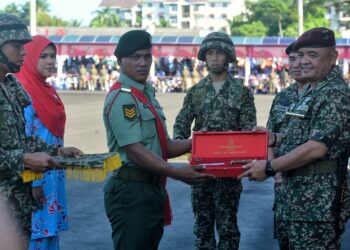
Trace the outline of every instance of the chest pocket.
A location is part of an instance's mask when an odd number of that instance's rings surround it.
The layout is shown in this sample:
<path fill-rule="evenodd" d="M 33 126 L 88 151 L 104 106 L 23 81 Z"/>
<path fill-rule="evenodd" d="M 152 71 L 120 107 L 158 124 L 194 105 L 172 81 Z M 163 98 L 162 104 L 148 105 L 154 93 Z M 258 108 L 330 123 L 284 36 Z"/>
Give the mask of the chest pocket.
<path fill-rule="evenodd" d="M 16 124 L 17 123 L 14 112 L 11 106 L 7 104 L 4 104 L 0 105 L 0 146 L 4 149 L 10 149 L 17 148 L 18 146 L 19 140 L 19 136 Z"/>
<path fill-rule="evenodd" d="M 288 111 L 286 110 L 275 109 L 273 110 L 274 114 L 274 120 L 275 126 L 281 129 L 281 127 L 285 118 L 285 113 Z"/>
<path fill-rule="evenodd" d="M 152 112 L 147 107 L 143 107 L 140 111 L 141 115 L 142 129 L 142 137 L 145 139 L 150 139 L 154 138 L 157 134 L 155 119 L 155 118 Z"/>
<path fill-rule="evenodd" d="M 288 132 L 286 132 L 288 136 L 287 140 L 289 140 L 293 144 L 297 146 L 302 144 L 308 141 L 309 137 L 310 129 L 310 118 L 302 118 L 294 117 L 289 120 Z"/>

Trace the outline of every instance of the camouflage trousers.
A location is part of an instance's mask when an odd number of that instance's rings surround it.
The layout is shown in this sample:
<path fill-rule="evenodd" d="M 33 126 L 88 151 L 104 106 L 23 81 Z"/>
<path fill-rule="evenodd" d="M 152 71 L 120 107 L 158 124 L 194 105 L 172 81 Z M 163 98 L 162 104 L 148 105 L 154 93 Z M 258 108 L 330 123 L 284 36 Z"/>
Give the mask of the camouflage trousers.
<path fill-rule="evenodd" d="M 13 218 L 17 219 L 21 229 L 22 229 L 23 237 L 27 240 L 29 240 L 31 235 L 31 218 L 32 212 L 38 208 L 36 205 L 31 193 L 31 183 L 23 183 L 21 179 L 16 177 L 11 178 L 13 179 L 4 180 L 0 180 L 0 192 L 8 204 L 10 212 Z"/>
<path fill-rule="evenodd" d="M 350 216 L 350 191 L 348 187 L 344 193 L 344 199 L 340 210 L 340 214 L 335 213 L 338 210 L 332 210 L 335 208 L 329 208 L 333 213 L 332 220 L 322 220 L 322 217 L 318 217 L 311 218 L 311 214 L 303 220 L 293 220 L 292 218 L 285 220 L 281 216 L 283 212 L 285 201 L 283 202 L 284 197 L 283 196 L 281 186 L 277 184 L 275 187 L 275 204 L 274 208 L 275 212 L 275 223 L 274 227 L 275 231 L 275 238 L 279 240 L 280 249 L 288 250 L 309 249 L 323 250 L 334 249 L 340 249 L 340 238 L 345 229 L 346 223 Z"/>
<path fill-rule="evenodd" d="M 287 232 L 290 250 L 340 250 L 340 235 L 337 234 L 335 230 L 335 223 L 331 222 L 308 222 L 290 221 L 286 222 L 287 226 Z"/>
<path fill-rule="evenodd" d="M 237 218 L 236 216 L 239 204 L 240 194 L 242 190 L 241 182 L 236 179 L 230 178 L 222 178 L 210 181 L 203 184 L 192 185 L 192 206 L 195 219 L 194 233 L 196 238 L 195 241 L 195 249 L 200 250 L 212 250 L 216 249 L 223 250 L 234 250 L 239 248 L 240 234 L 237 223 Z M 215 224 L 219 238 L 218 246 L 216 247 L 216 242 L 215 237 L 214 226 Z"/>
<path fill-rule="evenodd" d="M 345 230 L 345 227 L 347 222 L 350 217 L 350 195 L 349 182 L 347 185 L 347 189 L 345 190 L 344 195 L 343 205 L 340 213 L 339 220 L 340 220 L 339 227 L 340 234 L 343 234 Z"/>
<path fill-rule="evenodd" d="M 282 220 L 281 215 L 280 209 L 282 209 L 278 206 L 281 206 L 281 186 L 282 182 L 275 182 L 274 192 L 275 198 L 274 207 L 273 205 L 274 217 L 274 238 L 278 240 L 280 250 L 289 250 L 289 246 L 287 230 L 287 222 Z"/>

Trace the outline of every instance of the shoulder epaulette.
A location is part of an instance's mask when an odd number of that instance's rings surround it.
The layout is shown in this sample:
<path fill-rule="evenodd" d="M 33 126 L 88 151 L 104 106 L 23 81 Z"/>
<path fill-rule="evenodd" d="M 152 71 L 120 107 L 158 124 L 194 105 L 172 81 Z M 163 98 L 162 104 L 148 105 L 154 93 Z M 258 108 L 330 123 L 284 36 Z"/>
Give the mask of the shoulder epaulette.
<path fill-rule="evenodd" d="M 131 93 L 131 89 L 130 88 L 126 88 L 123 87 L 119 89 L 123 92 L 126 92 Z"/>

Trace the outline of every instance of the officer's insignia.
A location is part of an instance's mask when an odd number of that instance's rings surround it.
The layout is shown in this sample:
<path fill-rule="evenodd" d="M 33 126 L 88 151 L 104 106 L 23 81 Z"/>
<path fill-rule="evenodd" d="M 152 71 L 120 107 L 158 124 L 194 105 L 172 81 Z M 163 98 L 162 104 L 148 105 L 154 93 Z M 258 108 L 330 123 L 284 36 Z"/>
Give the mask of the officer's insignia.
<path fill-rule="evenodd" d="M 133 120 L 135 119 L 137 114 L 136 110 L 136 106 L 133 104 L 129 105 L 123 105 L 123 107 L 124 117 L 129 120 Z"/>
<path fill-rule="evenodd" d="M 329 34 L 328 30 L 324 30 L 323 29 L 322 34 L 324 40 L 328 40 L 329 38 Z"/>

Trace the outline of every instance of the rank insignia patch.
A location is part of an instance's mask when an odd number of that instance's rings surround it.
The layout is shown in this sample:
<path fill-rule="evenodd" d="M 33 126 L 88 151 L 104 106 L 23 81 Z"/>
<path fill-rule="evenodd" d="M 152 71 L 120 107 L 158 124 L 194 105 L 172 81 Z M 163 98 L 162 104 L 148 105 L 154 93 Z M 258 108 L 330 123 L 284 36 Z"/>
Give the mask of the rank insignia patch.
<path fill-rule="evenodd" d="M 136 111 L 136 106 L 133 104 L 129 105 L 123 105 L 123 107 L 124 117 L 129 120 L 134 120 L 136 117 L 137 112 Z"/>

